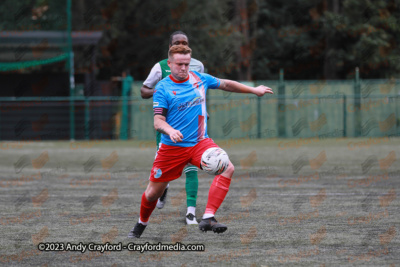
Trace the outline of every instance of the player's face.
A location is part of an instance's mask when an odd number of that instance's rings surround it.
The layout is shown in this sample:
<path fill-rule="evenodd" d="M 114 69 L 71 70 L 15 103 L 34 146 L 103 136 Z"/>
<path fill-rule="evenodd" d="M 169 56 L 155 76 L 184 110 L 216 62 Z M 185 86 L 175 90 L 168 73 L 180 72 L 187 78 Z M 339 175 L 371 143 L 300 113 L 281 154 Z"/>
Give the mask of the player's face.
<path fill-rule="evenodd" d="M 170 68 L 172 76 L 177 80 L 185 80 L 188 76 L 189 66 L 191 58 L 190 54 L 183 55 L 185 54 L 174 54 L 170 60 L 168 60 L 168 65 Z"/>
<path fill-rule="evenodd" d="M 182 34 L 177 34 L 172 37 L 172 45 L 183 45 L 188 46 L 188 40 L 186 36 Z M 170 46 L 171 48 L 171 45 Z"/>

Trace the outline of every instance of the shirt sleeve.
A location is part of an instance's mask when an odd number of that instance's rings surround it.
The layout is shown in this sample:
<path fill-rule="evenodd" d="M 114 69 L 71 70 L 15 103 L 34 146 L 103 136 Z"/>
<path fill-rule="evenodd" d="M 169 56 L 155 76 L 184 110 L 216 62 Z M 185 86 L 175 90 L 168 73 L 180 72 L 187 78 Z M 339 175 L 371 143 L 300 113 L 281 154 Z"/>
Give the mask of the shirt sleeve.
<path fill-rule="evenodd" d="M 189 67 L 190 72 L 191 71 L 195 71 L 200 73 L 204 73 L 204 66 L 202 62 L 196 59 L 192 58 L 191 59 Z"/>
<path fill-rule="evenodd" d="M 158 63 L 156 64 L 155 64 L 151 70 L 151 71 L 147 78 L 142 84 L 150 88 L 155 88 L 156 84 L 160 81 L 162 77 L 162 73 L 160 64 Z"/>
<path fill-rule="evenodd" d="M 198 72 L 203 73 L 204 73 L 204 66 L 202 62 L 200 62 L 200 71 Z"/>
<path fill-rule="evenodd" d="M 153 109 L 157 109 L 162 108 L 168 109 L 169 105 L 168 104 L 168 100 L 163 87 L 161 84 L 157 84 L 153 95 Z"/>
<path fill-rule="evenodd" d="M 209 89 L 217 89 L 220 85 L 220 79 L 215 77 L 208 74 L 203 73 L 202 75 L 205 79 Z"/>

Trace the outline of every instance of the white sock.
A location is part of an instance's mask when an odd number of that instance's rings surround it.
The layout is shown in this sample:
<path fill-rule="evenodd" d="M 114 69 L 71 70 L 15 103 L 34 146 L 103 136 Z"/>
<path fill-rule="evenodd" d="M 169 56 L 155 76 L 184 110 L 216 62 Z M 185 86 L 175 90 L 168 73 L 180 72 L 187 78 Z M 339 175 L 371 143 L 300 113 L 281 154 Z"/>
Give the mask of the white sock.
<path fill-rule="evenodd" d="M 142 222 L 140 219 L 140 217 L 138 222 L 144 225 L 148 225 L 148 222 Z"/>
<path fill-rule="evenodd" d="M 205 213 L 202 218 L 203 219 L 207 219 L 215 216 L 214 215 L 214 214 Z"/>
<path fill-rule="evenodd" d="M 187 214 L 185 215 L 188 215 L 190 213 L 194 215 L 195 215 L 195 213 L 196 207 L 190 206 L 187 208 Z"/>

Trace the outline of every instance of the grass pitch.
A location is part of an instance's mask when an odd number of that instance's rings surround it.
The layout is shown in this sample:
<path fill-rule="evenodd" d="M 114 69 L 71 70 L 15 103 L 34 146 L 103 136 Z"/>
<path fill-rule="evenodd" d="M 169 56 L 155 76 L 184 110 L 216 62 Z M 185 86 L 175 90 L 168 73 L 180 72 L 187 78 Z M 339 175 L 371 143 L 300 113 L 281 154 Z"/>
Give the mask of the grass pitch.
<path fill-rule="evenodd" d="M 229 226 L 224 234 L 201 233 L 196 226 L 186 226 L 184 218 L 186 210 L 185 177 L 171 182 L 168 201 L 163 210 L 154 210 L 149 225 L 139 240 L 128 240 L 126 236 L 138 219 L 141 195 L 145 189 L 155 152 L 154 141 L 50 142 L 1 142 L 0 159 L 0 211 L 0 264 L 10 266 L 189 266 L 276 266 L 285 265 L 308 266 L 397 266 L 400 261 L 400 202 L 397 196 L 400 189 L 400 140 L 384 138 L 370 139 L 311 139 L 287 139 L 253 140 L 244 139 L 215 141 L 227 151 L 236 169 L 227 197 L 215 217 Z M 205 252 L 176 251 L 162 252 L 149 251 L 144 253 L 127 251 L 115 252 L 74 252 L 66 251 L 40 252 L 37 247 L 40 242 L 75 243 L 130 243 L 204 244 Z M 212 177 L 199 170 L 199 184 L 197 215 L 199 220 L 204 211 Z"/>

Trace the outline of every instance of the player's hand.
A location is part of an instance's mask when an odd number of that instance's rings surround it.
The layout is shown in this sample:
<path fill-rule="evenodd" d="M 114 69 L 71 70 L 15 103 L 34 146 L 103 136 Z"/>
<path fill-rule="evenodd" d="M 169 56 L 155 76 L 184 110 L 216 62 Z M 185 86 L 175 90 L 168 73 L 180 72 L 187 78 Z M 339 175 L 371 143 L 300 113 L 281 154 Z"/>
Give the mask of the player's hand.
<path fill-rule="evenodd" d="M 256 87 L 254 93 L 255 94 L 260 97 L 267 93 L 272 94 L 273 94 L 273 93 L 272 89 L 263 85 L 259 85 L 261 86 Z"/>
<path fill-rule="evenodd" d="M 182 142 L 183 137 L 182 133 L 178 130 L 175 130 L 175 129 L 171 131 L 169 135 L 172 142 L 173 141 L 174 143 L 178 142 Z"/>

